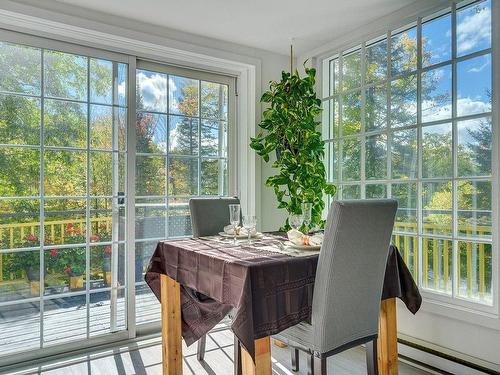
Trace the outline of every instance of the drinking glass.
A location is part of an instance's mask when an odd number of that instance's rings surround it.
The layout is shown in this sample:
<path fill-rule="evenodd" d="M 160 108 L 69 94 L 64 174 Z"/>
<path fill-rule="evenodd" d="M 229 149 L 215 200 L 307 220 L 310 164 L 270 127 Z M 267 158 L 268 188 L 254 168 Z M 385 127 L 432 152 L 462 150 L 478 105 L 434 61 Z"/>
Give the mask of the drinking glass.
<path fill-rule="evenodd" d="M 229 205 L 230 223 L 233 227 L 234 240 L 234 244 L 236 244 L 236 230 L 240 222 L 240 215 L 241 209 L 240 204 L 231 204 Z"/>
<path fill-rule="evenodd" d="M 311 222 L 311 216 L 312 204 L 307 202 L 306 203 L 302 203 L 302 209 L 303 219 L 303 223 L 307 232 L 309 229 L 309 225 Z"/>
<path fill-rule="evenodd" d="M 247 230 L 248 236 L 248 244 L 252 243 L 251 242 L 251 234 L 253 230 L 256 226 L 257 220 L 256 216 L 250 215 L 246 215 L 244 216 L 243 217 L 243 225 L 246 230 Z"/>
<path fill-rule="evenodd" d="M 303 215 L 293 214 L 289 216 L 289 223 L 292 228 L 296 230 L 299 230 L 302 225 L 303 221 Z"/>

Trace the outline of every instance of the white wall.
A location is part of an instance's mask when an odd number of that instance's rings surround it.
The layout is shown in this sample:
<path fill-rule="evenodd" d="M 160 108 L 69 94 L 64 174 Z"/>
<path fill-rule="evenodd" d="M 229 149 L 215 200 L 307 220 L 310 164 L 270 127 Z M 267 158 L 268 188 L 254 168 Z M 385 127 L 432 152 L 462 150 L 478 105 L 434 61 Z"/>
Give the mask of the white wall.
<path fill-rule="evenodd" d="M 261 169 L 261 179 L 260 183 L 261 201 L 261 230 L 268 231 L 276 231 L 283 225 L 286 218 L 286 211 L 283 209 L 278 210 L 276 198 L 273 189 L 265 186 L 265 182 L 268 177 L 276 173 L 276 169 L 271 168 L 272 163 L 275 161 L 275 156 L 273 153 L 269 162 L 265 163 L 260 157 Z M 281 77 L 281 71 L 289 69 L 289 57 L 281 58 L 282 57 L 274 59 L 273 64 L 268 64 L 267 69 L 262 71 L 262 91 L 264 91 L 268 88 L 270 80 L 279 80 Z"/>
<path fill-rule="evenodd" d="M 500 319 L 498 314 L 489 314 L 436 302 L 432 302 L 424 297 L 424 302 L 420 311 L 414 317 L 402 303 L 398 303 L 398 336 L 408 341 L 412 341 L 439 351 L 500 372 Z M 419 16 L 424 16 L 449 5 L 448 1 L 431 1 L 423 0 L 415 4 L 385 17 L 354 32 L 341 36 L 322 46 L 300 56 L 299 61 L 310 58 L 321 75 L 321 60 L 346 48 L 350 48 L 363 41 L 369 40 L 385 33 L 390 30 L 396 29 L 416 20 Z M 500 65 L 499 60 L 500 54 L 498 42 L 494 45 L 493 58 L 496 63 L 493 82 L 495 82 L 496 100 L 495 105 L 497 113 L 500 113 L 500 104 L 498 99 L 500 92 Z M 500 19 L 500 0 L 493 0 L 494 15 L 493 19 Z M 494 33 L 500 41 L 500 26 L 497 22 Z M 497 114 L 496 127 L 498 132 L 500 126 Z M 496 150 L 500 147 L 497 135 Z M 496 151 L 496 157 L 498 161 L 500 151 Z M 496 202 L 496 210 L 498 210 L 500 202 Z M 496 294 L 500 286 L 496 285 Z M 456 371 L 449 371 L 453 373 L 460 373 Z M 464 374 L 469 373 L 465 370 Z"/>

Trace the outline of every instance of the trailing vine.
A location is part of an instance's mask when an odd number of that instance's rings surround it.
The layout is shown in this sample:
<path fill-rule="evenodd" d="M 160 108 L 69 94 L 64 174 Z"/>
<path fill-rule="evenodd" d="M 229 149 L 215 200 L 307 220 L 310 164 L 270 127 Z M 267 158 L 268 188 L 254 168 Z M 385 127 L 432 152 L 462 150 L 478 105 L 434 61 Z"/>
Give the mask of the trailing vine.
<path fill-rule="evenodd" d="M 269 104 L 269 108 L 264 111 L 262 120 L 259 125 L 262 130 L 256 137 L 251 139 L 250 147 L 266 162 L 270 162 L 270 154 L 276 152 L 276 159 L 271 167 L 277 169 L 277 173 L 266 180 L 266 186 L 273 188 L 276 196 L 279 209 L 285 209 L 289 214 L 301 214 L 301 203 L 311 203 L 311 222 L 308 230 L 315 227 L 323 227 L 322 213 L 325 207 L 324 194 L 334 195 L 336 191 L 335 185 L 327 183 L 325 169 L 323 161 L 325 144 L 318 128 L 320 123 L 316 120 L 321 113 L 321 100 L 317 98 L 315 90 L 315 80 L 316 70 L 312 68 L 305 68 L 306 76 L 301 78 L 297 70 L 292 73 L 282 72 L 281 81 L 271 81 L 269 89 L 261 96 L 261 102 Z M 290 227 L 287 218 L 282 229 L 287 231 Z"/>

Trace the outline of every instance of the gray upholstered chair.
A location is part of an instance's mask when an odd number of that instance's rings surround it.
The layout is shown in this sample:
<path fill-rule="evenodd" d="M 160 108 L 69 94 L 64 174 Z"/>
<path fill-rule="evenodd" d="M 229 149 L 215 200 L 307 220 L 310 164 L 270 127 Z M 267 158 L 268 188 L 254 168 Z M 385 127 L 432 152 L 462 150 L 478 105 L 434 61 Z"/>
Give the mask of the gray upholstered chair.
<path fill-rule="evenodd" d="M 368 374 L 378 374 L 377 361 L 377 343 L 379 313 L 384 276 L 390 241 L 397 205 L 395 200 L 354 200 L 352 201 L 337 201 L 332 204 L 328 215 L 324 240 L 319 257 L 314 289 L 311 324 L 303 322 L 279 333 L 276 337 L 295 349 L 292 353 L 292 366 L 294 371 L 298 371 L 298 349 L 306 351 L 309 355 L 308 360 L 309 374 L 322 375 L 326 374 L 326 358 L 330 356 L 359 345 L 366 344 L 366 351 Z"/>
<path fill-rule="evenodd" d="M 189 202 L 193 237 L 198 237 L 215 235 L 224 230 L 224 226 L 229 225 L 229 204 L 240 204 L 240 199 L 233 197 L 218 197 L 216 198 L 191 198 Z M 239 342 L 235 336 L 234 347 L 234 364 L 235 374 L 241 374 L 240 357 L 240 347 Z M 204 359 L 206 344 L 206 336 L 204 336 L 198 342 L 197 357 L 200 362 Z"/>

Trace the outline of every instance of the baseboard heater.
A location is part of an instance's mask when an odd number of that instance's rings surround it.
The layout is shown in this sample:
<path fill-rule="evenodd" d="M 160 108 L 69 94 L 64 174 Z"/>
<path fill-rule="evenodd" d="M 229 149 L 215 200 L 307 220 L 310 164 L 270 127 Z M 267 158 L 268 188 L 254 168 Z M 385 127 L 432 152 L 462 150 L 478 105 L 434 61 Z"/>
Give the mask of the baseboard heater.
<path fill-rule="evenodd" d="M 472 362 L 468 361 L 462 359 L 419 344 L 413 342 L 398 338 L 398 343 L 409 347 L 438 357 L 455 363 L 468 368 L 488 374 L 496 375 L 500 375 L 500 372 L 490 369 Z M 419 365 L 441 373 L 454 375 L 451 373 L 427 364 L 421 362 L 412 358 L 403 355 L 399 355 L 401 358 Z"/>

